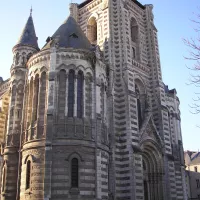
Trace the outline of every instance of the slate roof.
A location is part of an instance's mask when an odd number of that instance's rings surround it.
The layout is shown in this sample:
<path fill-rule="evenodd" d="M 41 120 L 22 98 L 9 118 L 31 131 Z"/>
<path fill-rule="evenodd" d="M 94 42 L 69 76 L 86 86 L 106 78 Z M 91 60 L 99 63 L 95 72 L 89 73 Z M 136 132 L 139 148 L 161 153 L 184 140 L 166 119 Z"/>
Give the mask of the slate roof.
<path fill-rule="evenodd" d="M 16 45 L 25 45 L 32 46 L 38 49 L 39 47 L 38 48 L 38 43 L 37 41 L 38 39 L 36 35 L 33 21 L 32 16 L 33 15 L 30 15 L 24 28 L 18 41 Z"/>
<path fill-rule="evenodd" d="M 72 16 L 69 16 L 64 22 L 57 30 L 53 35 L 53 36 L 47 39 L 47 43 L 45 45 L 42 49 L 46 49 L 50 48 L 52 41 L 56 38 L 57 45 L 60 47 L 70 48 L 81 49 L 85 49 L 89 50 L 91 49 L 91 45 L 89 41 L 79 26 L 75 20 Z"/>
<path fill-rule="evenodd" d="M 187 164 L 191 165 L 195 165 L 200 164 L 200 152 L 194 152 L 189 151 L 185 152 L 185 157 L 186 159 L 186 154 L 188 154 L 190 158 L 190 162 Z"/>

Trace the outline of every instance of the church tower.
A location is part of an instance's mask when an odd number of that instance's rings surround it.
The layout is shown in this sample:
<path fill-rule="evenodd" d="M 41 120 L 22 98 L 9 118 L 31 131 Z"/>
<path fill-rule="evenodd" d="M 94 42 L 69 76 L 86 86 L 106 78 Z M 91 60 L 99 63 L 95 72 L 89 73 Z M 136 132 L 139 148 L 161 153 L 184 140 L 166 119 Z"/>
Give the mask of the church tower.
<path fill-rule="evenodd" d="M 135 0 L 105 0 L 101 1 L 95 0 L 89 0 L 79 4 L 71 4 L 71 10 L 90 41 L 95 45 L 99 45 L 104 54 L 104 59 L 109 67 L 108 106 L 109 132 L 111 156 L 110 157 L 109 192 L 112 197 L 117 200 L 128 199 L 167 199 L 185 199 L 184 170 L 183 151 L 180 124 L 180 120 L 179 101 L 175 93 L 167 91 L 162 79 L 157 34 L 157 30 L 154 24 L 153 5 L 143 5 Z"/>
<path fill-rule="evenodd" d="M 16 198 L 22 200 L 28 199 L 35 200 L 56 200 L 60 199 L 83 200 L 186 200 L 184 181 L 184 169 L 183 150 L 180 123 L 179 101 L 175 89 L 169 90 L 162 80 L 157 34 L 151 5 L 143 5 L 135 0 L 87 0 L 80 4 L 70 3 L 70 15 L 56 31 L 52 36 L 47 38 L 46 43 L 39 52 L 37 41 L 31 14 L 17 44 L 13 49 L 14 58 L 11 69 L 10 104 L 6 142 L 3 153 L 4 159 L 2 183 L 2 196 L 4 200 L 12 200 Z"/>
<path fill-rule="evenodd" d="M 24 91 L 25 92 L 27 80 L 27 73 L 26 64 L 30 57 L 39 50 L 32 17 L 32 13 L 31 13 L 25 26 L 19 39 L 17 43 L 13 48 L 13 63 L 10 70 L 11 75 L 10 82 L 10 100 L 9 104 L 10 104 L 9 110 L 7 131 L 5 145 L 3 153 L 4 164 L 3 164 L 2 187 L 1 191 L 2 199 L 16 199 L 16 195 L 18 194 L 20 186 L 19 178 L 20 174 L 19 172 L 20 168 L 20 153 L 19 151 L 21 143 L 22 129 L 23 124 L 21 124 L 23 117 Z"/>

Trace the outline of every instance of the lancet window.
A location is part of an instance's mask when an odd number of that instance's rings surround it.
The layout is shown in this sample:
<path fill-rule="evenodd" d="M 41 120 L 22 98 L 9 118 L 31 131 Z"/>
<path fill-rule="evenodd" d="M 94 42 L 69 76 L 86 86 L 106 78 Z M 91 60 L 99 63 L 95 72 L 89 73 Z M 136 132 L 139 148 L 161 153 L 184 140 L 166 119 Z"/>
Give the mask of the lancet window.
<path fill-rule="evenodd" d="M 79 168 L 78 164 L 78 160 L 77 158 L 73 158 L 71 161 L 71 187 L 74 188 L 78 188 L 78 178 L 79 178 L 78 174 Z"/>
<path fill-rule="evenodd" d="M 75 74 L 74 70 L 70 70 L 69 72 L 68 81 L 68 117 L 73 117 L 74 115 L 74 88 Z"/>
<path fill-rule="evenodd" d="M 86 83 L 85 93 L 85 113 L 87 117 L 91 118 L 92 110 L 92 76 L 89 74 L 88 73 L 86 78 L 85 85 Z"/>
<path fill-rule="evenodd" d="M 3 193 L 5 190 L 6 178 L 7 168 L 5 162 L 3 167 L 2 174 L 3 172 L 2 177 L 2 189 L 1 189 Z"/>
<path fill-rule="evenodd" d="M 39 86 L 39 75 L 37 74 L 35 78 L 34 85 L 34 97 L 33 112 L 34 110 L 33 117 L 33 121 L 36 121 L 37 120 L 38 110 L 38 105 L 39 101 L 38 100 Z"/>
<path fill-rule="evenodd" d="M 131 18 L 131 22 L 130 26 L 131 30 L 131 38 L 132 42 L 135 42 L 136 43 L 138 39 L 138 26 L 136 20 L 133 18 Z"/>
<path fill-rule="evenodd" d="M 84 79 L 83 72 L 81 71 L 78 72 L 77 81 L 77 116 L 78 118 L 82 118 L 83 112 L 83 87 Z"/>
<path fill-rule="evenodd" d="M 141 108 L 142 110 L 141 105 L 140 96 L 140 92 L 138 87 L 139 86 L 135 85 L 135 90 L 137 97 L 137 110 L 138 122 L 139 128 L 141 128 L 142 122 L 142 113 Z"/>
<path fill-rule="evenodd" d="M 59 116 L 58 114 L 58 119 L 60 123 L 63 122 L 64 122 L 65 113 L 65 109 L 66 95 L 66 72 L 65 70 L 61 70 L 59 73 L 59 84 L 58 99 L 58 110 Z"/>
<path fill-rule="evenodd" d="M 31 175 L 31 162 L 29 159 L 26 164 L 26 189 L 30 189 Z"/>

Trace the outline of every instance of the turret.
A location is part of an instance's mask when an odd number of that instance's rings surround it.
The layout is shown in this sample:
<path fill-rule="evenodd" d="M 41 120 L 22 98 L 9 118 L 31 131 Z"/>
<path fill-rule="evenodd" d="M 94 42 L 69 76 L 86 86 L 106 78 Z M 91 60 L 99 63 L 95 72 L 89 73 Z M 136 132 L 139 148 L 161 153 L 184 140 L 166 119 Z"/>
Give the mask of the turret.
<path fill-rule="evenodd" d="M 23 109 L 24 95 L 26 79 L 27 70 L 26 68 L 26 64 L 30 57 L 39 50 L 34 26 L 32 16 L 32 8 L 31 12 L 26 24 L 19 39 L 17 43 L 13 48 L 13 63 L 10 70 L 11 74 L 10 85 L 10 106 L 8 116 L 8 124 L 5 144 L 4 153 L 3 151 L 4 159 L 3 171 L 2 194 L 2 199 L 15 199 L 17 194 L 18 176 L 18 167 L 19 153 L 18 153 L 20 146 L 21 129 L 21 125 Z M 5 178 L 9 176 L 9 179 Z"/>

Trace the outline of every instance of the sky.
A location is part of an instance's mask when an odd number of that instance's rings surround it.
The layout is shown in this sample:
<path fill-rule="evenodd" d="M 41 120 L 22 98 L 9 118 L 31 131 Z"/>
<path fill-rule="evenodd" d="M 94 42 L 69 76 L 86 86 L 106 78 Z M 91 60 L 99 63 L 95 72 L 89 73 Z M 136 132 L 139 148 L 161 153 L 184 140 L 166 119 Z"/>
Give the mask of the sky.
<path fill-rule="evenodd" d="M 188 67 L 192 67 L 194 63 L 184 59 L 184 56 L 188 56 L 190 51 L 189 48 L 184 45 L 183 38 L 197 38 L 198 33 L 193 30 L 197 26 L 190 21 L 196 18 L 196 14 L 200 13 L 200 0 L 139 0 L 143 4 L 154 4 L 154 21 L 158 31 L 158 37 L 161 60 L 162 74 L 164 83 L 168 85 L 170 89 L 176 88 L 178 96 L 180 100 L 181 120 L 183 141 L 184 149 L 198 151 L 200 148 L 200 129 L 198 125 L 200 126 L 200 115 L 192 114 L 192 110 L 189 105 L 192 105 L 193 101 L 192 99 L 196 97 L 195 93 L 199 92 L 200 88 L 198 88 L 193 85 L 188 85 L 191 73 L 197 74 L 198 73 L 188 69 Z M 12 63 L 12 48 L 16 43 L 29 16 L 31 4 L 33 8 L 33 18 L 40 48 L 45 44 L 47 37 L 52 35 L 69 14 L 69 8 L 68 6 L 71 0 L 60 0 L 56 1 L 42 0 L 22 0 L 18 1 L 12 0 L 1 1 L 0 12 L 0 75 L 5 79 L 9 78 L 10 74 L 10 67 Z M 74 3 L 81 3 L 83 0 L 73 0 Z"/>

